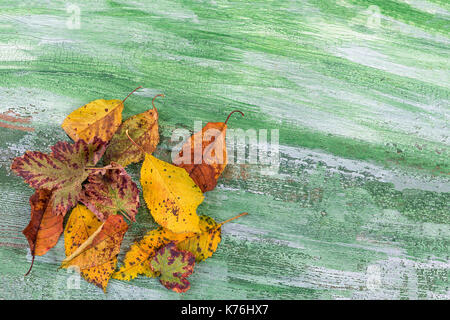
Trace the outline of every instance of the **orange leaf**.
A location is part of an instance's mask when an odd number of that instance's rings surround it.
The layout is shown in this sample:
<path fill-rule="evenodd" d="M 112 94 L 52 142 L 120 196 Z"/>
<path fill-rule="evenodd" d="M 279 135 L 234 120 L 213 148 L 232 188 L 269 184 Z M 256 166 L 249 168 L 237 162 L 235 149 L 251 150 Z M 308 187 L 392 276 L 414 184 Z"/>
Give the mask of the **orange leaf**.
<path fill-rule="evenodd" d="M 30 272 L 33 264 L 35 255 L 41 256 L 48 252 L 51 248 L 55 246 L 63 230 L 63 215 L 58 215 L 53 213 L 52 206 L 50 202 L 51 195 L 51 191 L 43 189 L 39 189 L 30 197 L 31 215 L 31 219 L 27 227 L 22 231 L 29 243 L 31 253 L 33 257 L 32 263 L 27 274 Z"/>
<path fill-rule="evenodd" d="M 218 178 L 224 170 L 227 164 L 226 136 L 227 122 L 233 112 L 238 112 L 244 115 L 241 111 L 235 110 L 229 114 L 225 122 L 208 122 L 202 130 L 196 133 L 188 139 L 177 156 L 173 160 L 174 164 L 185 169 L 192 179 L 203 192 L 210 191 L 214 189 L 217 183 Z"/>

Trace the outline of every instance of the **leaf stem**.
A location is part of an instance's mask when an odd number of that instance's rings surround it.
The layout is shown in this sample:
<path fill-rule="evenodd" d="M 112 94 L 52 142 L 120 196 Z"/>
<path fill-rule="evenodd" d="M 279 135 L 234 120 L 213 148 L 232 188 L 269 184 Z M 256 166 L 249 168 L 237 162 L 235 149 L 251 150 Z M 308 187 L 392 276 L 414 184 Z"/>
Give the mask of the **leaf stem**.
<path fill-rule="evenodd" d="M 131 218 L 124 210 L 119 210 L 120 213 L 127 219 L 132 222 L 135 222 L 136 220 Z"/>
<path fill-rule="evenodd" d="M 32 260 L 32 261 L 29 269 L 25 275 L 23 276 L 28 276 L 28 275 L 31 271 L 34 263 L 35 257 L 35 256 L 33 253 Z"/>
<path fill-rule="evenodd" d="M 246 215 L 248 215 L 248 212 L 244 212 L 234 217 L 222 222 L 219 225 L 218 223 L 218 227 L 220 227 L 225 224 L 231 221 Z"/>
<path fill-rule="evenodd" d="M 224 122 L 226 125 L 230 117 L 233 113 L 238 112 L 243 116 L 244 116 L 244 113 L 239 110 L 235 110 L 231 112 L 228 116 L 225 122 Z"/>
<path fill-rule="evenodd" d="M 121 169 L 117 167 L 113 167 L 109 165 L 108 165 L 104 167 L 85 167 L 86 170 L 108 170 Z"/>
<path fill-rule="evenodd" d="M 105 223 L 104 221 L 98 228 L 95 232 L 90 235 L 87 240 L 80 245 L 72 254 L 65 258 L 62 262 L 61 267 L 66 267 L 71 260 L 72 260 L 80 254 L 92 243 L 95 238 L 101 231 Z"/>
<path fill-rule="evenodd" d="M 152 104 L 154 109 L 157 111 L 157 109 L 154 103 L 154 102 L 156 98 L 156 97 L 160 96 L 161 97 L 165 97 L 165 95 L 163 94 L 157 94 L 157 96 L 156 94 L 152 100 Z"/>
<path fill-rule="evenodd" d="M 128 130 L 128 128 L 125 132 L 129 140 L 138 148 L 145 154 L 147 154 L 147 152 L 140 146 L 129 136 Z"/>
<path fill-rule="evenodd" d="M 125 102 L 126 99 L 135 92 L 139 89 L 143 87 L 141 86 L 138 87 L 128 94 L 125 98 L 125 99 L 122 100 L 122 102 Z"/>

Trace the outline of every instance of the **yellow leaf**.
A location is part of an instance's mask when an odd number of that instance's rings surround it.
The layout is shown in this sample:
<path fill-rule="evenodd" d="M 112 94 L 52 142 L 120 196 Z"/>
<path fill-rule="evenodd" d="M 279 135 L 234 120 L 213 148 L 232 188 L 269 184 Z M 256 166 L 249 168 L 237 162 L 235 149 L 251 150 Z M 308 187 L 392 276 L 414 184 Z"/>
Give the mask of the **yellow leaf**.
<path fill-rule="evenodd" d="M 219 224 L 218 224 L 211 218 L 207 216 L 199 216 L 201 233 L 174 233 L 162 227 L 149 231 L 142 240 L 135 242 L 127 253 L 124 260 L 124 265 L 111 277 L 121 280 L 131 280 L 142 274 L 148 277 L 153 277 L 157 275 L 151 270 L 150 261 L 159 249 L 171 242 L 176 243 L 178 249 L 188 251 L 195 255 L 197 262 L 202 261 L 212 256 L 221 240 L 221 227 L 223 224 L 247 214 L 243 213 L 237 216 Z"/>
<path fill-rule="evenodd" d="M 107 143 L 112 137 L 122 121 L 122 112 L 124 105 L 122 100 L 110 100 L 98 99 L 87 104 L 75 110 L 67 116 L 63 122 L 62 127 L 69 136 L 75 141 L 82 139 L 88 142 L 96 136 Z"/>
<path fill-rule="evenodd" d="M 150 277 L 156 276 L 155 275 L 150 266 L 149 259 L 153 257 L 159 248 L 173 241 L 179 241 L 184 240 L 187 236 L 194 235 L 193 233 L 176 234 L 166 229 L 159 227 L 160 228 L 149 231 L 142 240 L 135 242 L 127 253 L 124 260 L 124 265 L 111 277 L 121 280 L 130 280 L 136 278 L 140 273 Z"/>
<path fill-rule="evenodd" d="M 221 225 L 219 225 L 211 218 L 207 216 L 200 216 L 200 227 L 201 231 L 200 233 L 186 236 L 186 239 L 179 242 L 177 244 L 178 249 L 188 251 L 194 254 L 197 262 L 202 261 L 212 256 L 212 254 L 216 251 L 219 244 L 221 240 Z"/>
<path fill-rule="evenodd" d="M 143 196 L 152 215 L 157 223 L 175 233 L 192 232 L 200 232 L 199 223 L 199 218 L 196 213 L 196 209 L 204 199 L 202 192 L 185 170 L 160 160 L 147 153 L 141 171 L 141 183 L 143 190 Z"/>
<path fill-rule="evenodd" d="M 65 248 L 66 257 L 70 257 L 77 252 L 78 248 L 85 246 L 84 244 L 91 237 L 99 234 L 103 224 L 95 215 L 95 214 L 84 206 L 79 204 L 73 209 L 68 221 L 64 232 Z M 92 263 L 96 265 L 85 269 L 82 264 L 76 264 L 76 260 L 72 259 L 71 258 L 70 263 L 63 264 L 64 269 L 73 265 L 79 269 L 80 273 L 87 281 L 92 283 L 101 288 L 105 291 L 109 280 L 115 269 L 117 264 L 117 255 L 96 262 L 93 258 Z"/>

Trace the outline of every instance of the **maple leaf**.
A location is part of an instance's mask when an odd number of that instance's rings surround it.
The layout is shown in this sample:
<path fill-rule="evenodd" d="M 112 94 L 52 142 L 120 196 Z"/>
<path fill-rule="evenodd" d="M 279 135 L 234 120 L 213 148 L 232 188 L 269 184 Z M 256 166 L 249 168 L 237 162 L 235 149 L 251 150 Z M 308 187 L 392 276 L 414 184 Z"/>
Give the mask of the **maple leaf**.
<path fill-rule="evenodd" d="M 50 203 L 51 191 L 43 189 L 39 189 L 30 197 L 31 215 L 31 220 L 23 232 L 28 241 L 32 257 L 32 263 L 26 275 L 28 275 L 32 268 L 35 255 L 41 256 L 48 252 L 51 248 L 55 246 L 63 230 L 63 216 L 54 214 Z"/>
<path fill-rule="evenodd" d="M 226 223 L 247 214 L 243 213 L 219 224 L 218 224 L 211 218 L 207 216 L 200 216 L 200 233 L 174 233 L 169 230 L 162 227 L 149 231 L 141 240 L 134 243 L 126 254 L 123 265 L 112 277 L 120 280 L 131 280 L 142 274 L 148 277 L 154 277 L 155 275 L 153 271 L 146 262 L 154 256 L 157 250 L 171 242 L 176 243 L 179 249 L 191 252 L 196 258 L 197 262 L 202 261 L 210 257 L 216 250 L 221 239 L 221 226 Z"/>
<path fill-rule="evenodd" d="M 195 263 L 195 257 L 191 252 L 179 250 L 174 243 L 170 243 L 164 247 L 159 249 L 151 261 L 150 265 L 153 271 L 160 276 L 160 281 L 166 288 L 179 293 L 186 292 L 190 287 L 190 283 L 186 278 L 192 274 Z"/>
<path fill-rule="evenodd" d="M 101 170 L 91 172 L 88 177 L 88 183 L 83 186 L 83 190 L 80 201 L 93 212 L 94 212 L 101 221 L 105 221 L 109 216 L 120 212 L 126 215 L 129 220 L 135 221 L 135 215 L 137 214 L 139 206 L 139 191 L 136 185 L 132 180 L 123 167 L 113 163 L 107 170 L 101 171 Z"/>
<path fill-rule="evenodd" d="M 88 176 L 87 166 L 94 166 L 103 154 L 105 150 L 105 142 L 96 138 L 89 145 L 83 140 L 79 140 L 73 144 L 66 142 L 59 142 L 51 147 L 52 152 L 47 154 L 37 151 L 27 151 L 23 156 L 14 158 L 11 166 L 11 170 L 21 177 L 32 187 L 36 189 L 45 189 L 53 191 L 50 200 L 52 208 L 53 214 L 60 214 L 64 215 L 68 210 L 76 204 L 79 199 L 82 188 L 82 183 Z"/>
<path fill-rule="evenodd" d="M 153 98 L 152 104 L 154 108 L 143 113 L 135 115 L 131 117 L 122 123 L 113 137 L 105 153 L 105 161 L 108 163 L 112 161 L 116 162 L 125 167 L 132 163 L 140 162 L 144 157 L 146 153 L 152 154 L 159 142 L 158 119 L 158 112 L 154 104 L 154 99 L 158 96 L 165 96 L 163 95 L 158 95 Z M 136 143 L 132 143 L 128 137 L 127 132 L 129 132 L 131 139 Z"/>
<path fill-rule="evenodd" d="M 108 142 L 112 137 L 122 121 L 122 113 L 125 100 L 133 93 L 141 87 L 139 87 L 134 90 L 123 100 L 107 100 L 101 99 L 95 100 L 75 110 L 66 117 L 61 126 L 68 135 L 75 141 L 82 139 L 88 141 L 96 137 Z"/>
<path fill-rule="evenodd" d="M 176 233 L 189 232 L 199 232 L 199 218 L 196 213 L 197 206 L 203 201 L 204 197 L 201 191 L 184 169 L 180 168 L 158 159 L 147 153 L 141 169 L 141 185 L 143 189 L 143 195 L 149 209 L 156 222 L 162 226 Z"/>
<path fill-rule="evenodd" d="M 64 231 L 65 249 L 66 256 L 69 257 L 75 253 L 82 245 L 97 235 L 102 231 L 103 223 L 96 217 L 94 213 L 82 205 L 78 205 L 73 209 L 71 214 L 68 219 L 66 227 Z M 92 283 L 101 288 L 105 291 L 110 278 L 116 268 L 117 262 L 117 256 L 113 254 L 109 254 L 106 258 L 102 259 L 96 260 L 94 255 L 90 257 L 95 259 L 91 262 L 95 265 L 87 267 L 82 263 L 78 266 L 75 260 L 65 266 L 74 265 L 80 269 L 80 273 L 88 282 Z"/>
<path fill-rule="evenodd" d="M 193 180 L 199 187 L 204 192 L 213 190 L 217 184 L 218 179 L 224 170 L 227 164 L 226 134 L 227 124 L 230 117 L 234 112 L 238 112 L 244 115 L 241 111 L 235 110 L 229 114 L 225 122 L 208 122 L 201 130 L 190 137 L 182 147 L 182 149 L 173 160 L 174 164 L 185 169 Z"/>

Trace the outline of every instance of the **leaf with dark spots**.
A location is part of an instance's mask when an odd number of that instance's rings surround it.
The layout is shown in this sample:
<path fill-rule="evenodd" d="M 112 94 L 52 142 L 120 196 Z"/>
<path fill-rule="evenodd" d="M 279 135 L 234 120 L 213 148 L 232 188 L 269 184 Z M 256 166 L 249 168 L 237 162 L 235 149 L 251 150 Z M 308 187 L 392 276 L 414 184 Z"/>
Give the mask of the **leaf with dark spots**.
<path fill-rule="evenodd" d="M 204 199 L 202 192 L 197 186 L 184 169 L 178 167 L 158 159 L 147 153 L 141 169 L 141 185 L 143 189 L 143 195 L 149 209 L 156 222 L 162 226 L 176 233 L 191 232 L 199 232 L 199 218 L 196 212 L 197 208 Z"/>
<path fill-rule="evenodd" d="M 63 215 L 54 215 L 50 201 L 51 195 L 51 191 L 43 189 L 39 189 L 30 197 L 31 215 L 31 219 L 27 227 L 22 231 L 29 243 L 31 254 L 33 257 L 32 263 L 27 274 L 30 272 L 33 264 L 35 255 L 41 256 L 48 252 L 51 248 L 55 246 L 63 230 Z"/>
<path fill-rule="evenodd" d="M 181 241 L 177 243 L 177 247 L 181 250 L 190 251 L 195 257 L 197 262 L 202 261 L 212 256 L 212 254 L 216 251 L 219 244 L 221 240 L 221 225 L 217 224 L 211 217 L 207 216 L 200 216 L 200 222 L 199 224 L 201 232 L 186 237 L 186 239 Z"/>
<path fill-rule="evenodd" d="M 135 215 L 137 214 L 139 206 L 139 191 L 136 185 L 132 180 L 123 167 L 113 162 L 108 169 L 103 171 L 95 171 L 91 172 L 88 178 L 88 183 L 84 185 L 80 201 L 86 205 L 92 212 L 94 212 L 101 221 L 105 221 L 109 216 L 118 213 L 122 213 L 131 220 L 135 222 Z"/>
<path fill-rule="evenodd" d="M 64 231 L 65 249 L 66 256 L 69 257 L 72 255 L 90 239 L 91 239 L 89 243 L 92 243 L 93 238 L 100 233 L 104 224 L 88 209 L 84 205 L 79 205 L 73 209 L 68 220 Z M 78 267 L 80 273 L 87 281 L 92 283 L 101 288 L 105 291 L 110 278 L 116 268 L 117 262 L 117 255 L 112 254 L 105 258 L 107 259 L 95 259 L 94 255 L 92 258 L 93 265 L 86 268 L 84 263 L 77 264 L 73 260 L 68 266 L 70 265 Z"/>
<path fill-rule="evenodd" d="M 200 216 L 200 222 L 199 224 L 201 232 L 186 234 L 185 239 L 174 241 L 179 249 L 191 252 L 195 257 L 197 262 L 203 261 L 208 258 L 211 257 L 216 250 L 221 240 L 221 228 L 224 224 L 248 214 L 249 213 L 245 212 L 218 224 L 213 218 L 205 215 Z"/>
<path fill-rule="evenodd" d="M 111 100 L 97 99 L 75 110 L 66 117 L 61 126 L 68 135 L 75 141 L 82 139 L 86 141 L 90 141 L 95 138 L 99 138 L 106 142 L 110 140 L 122 122 L 122 113 L 125 100 L 140 87 L 139 87 L 134 90 L 123 100 Z"/>
<path fill-rule="evenodd" d="M 125 167 L 132 163 L 139 162 L 144 159 L 145 153 L 152 154 L 159 142 L 158 119 L 158 112 L 153 103 L 154 108 L 140 114 L 134 115 L 122 123 L 111 140 L 106 151 L 104 160 L 108 163 L 113 161 Z M 128 132 L 131 138 L 136 144 L 132 143 L 126 133 Z M 155 98 L 158 96 L 164 96 L 158 94 Z"/>
<path fill-rule="evenodd" d="M 244 115 L 241 111 L 235 110 L 229 114 L 225 122 L 208 122 L 201 130 L 190 137 L 182 147 L 182 149 L 173 160 L 174 164 L 185 169 L 193 180 L 203 192 L 210 191 L 216 187 L 218 179 L 224 170 L 227 164 L 226 132 L 228 119 L 234 112 L 238 112 Z"/>
<path fill-rule="evenodd" d="M 185 240 L 187 236 L 192 236 L 196 234 L 192 233 L 182 233 L 176 234 L 165 228 L 159 227 L 158 229 L 150 230 L 141 240 L 134 243 L 126 254 L 123 265 L 113 276 L 113 278 L 121 280 L 130 280 L 135 278 L 139 275 L 142 274 L 148 277 L 152 277 L 155 276 L 148 262 L 155 254 L 158 249 L 172 241 L 176 242 Z"/>
<path fill-rule="evenodd" d="M 157 250 L 171 242 L 175 243 L 179 249 L 191 252 L 195 257 L 197 262 L 202 261 L 212 256 L 221 240 L 221 226 L 226 223 L 247 214 L 243 213 L 219 224 L 217 224 L 211 217 L 205 216 L 200 216 L 199 221 L 200 233 L 174 233 L 167 229 L 161 227 L 150 231 L 139 241 L 135 242 L 127 253 L 126 253 L 123 266 L 113 275 L 113 278 L 123 280 L 131 280 L 142 274 L 148 277 L 154 277 L 155 275 L 147 262 L 154 257 Z"/>
<path fill-rule="evenodd" d="M 52 152 L 47 154 L 37 151 L 27 151 L 23 156 L 15 158 L 11 166 L 11 170 L 21 177 L 32 187 L 36 189 L 46 189 L 52 191 L 51 199 L 53 214 L 64 214 L 78 202 L 82 189 L 82 183 L 87 178 L 89 173 L 86 167 L 93 166 L 99 161 L 105 150 L 105 142 L 96 138 L 89 145 L 83 140 L 79 140 L 73 144 L 66 142 L 59 142 L 51 147 Z"/>
<path fill-rule="evenodd" d="M 195 261 L 195 257 L 191 252 L 179 250 L 174 243 L 169 243 L 169 244 L 158 250 L 153 258 L 150 262 L 150 266 L 155 273 L 160 276 L 160 282 L 168 289 L 179 293 L 188 291 L 191 285 L 187 279 L 193 272 Z"/>
<path fill-rule="evenodd" d="M 85 269 L 100 266 L 106 263 L 118 255 L 123 238 L 128 228 L 128 226 L 121 215 L 110 215 L 87 239 L 62 261 L 61 267 L 66 268 L 72 265 L 78 266 L 81 269 Z M 74 210 L 79 216 L 81 210 L 81 215 L 92 215 L 93 213 L 89 209 L 79 204 Z M 76 219 L 72 223 L 77 224 Z"/>

